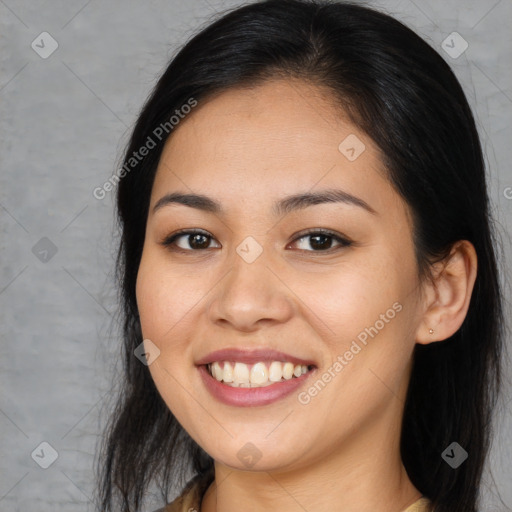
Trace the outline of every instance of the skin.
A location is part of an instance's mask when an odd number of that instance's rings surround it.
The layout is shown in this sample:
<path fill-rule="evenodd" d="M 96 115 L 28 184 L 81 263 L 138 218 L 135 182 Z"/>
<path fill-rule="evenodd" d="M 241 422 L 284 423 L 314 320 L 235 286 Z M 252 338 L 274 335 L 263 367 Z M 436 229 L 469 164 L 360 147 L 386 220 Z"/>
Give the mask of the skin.
<path fill-rule="evenodd" d="M 247 511 L 291 511 L 399 512 L 422 496 L 409 479 L 399 455 L 400 426 L 411 367 L 411 357 L 415 344 L 444 340 L 460 327 L 467 310 L 476 273 L 476 255 L 468 241 L 457 244 L 449 258 L 432 268 L 433 280 L 420 281 L 413 243 L 410 210 L 387 179 L 378 149 L 368 136 L 357 129 L 335 105 L 328 91 L 298 80 L 275 80 L 247 89 L 232 89 L 205 101 L 183 120 L 166 143 L 154 182 L 136 291 L 143 335 L 159 348 L 160 354 L 149 368 L 158 390 L 173 414 L 194 440 L 215 459 L 215 482 L 209 487 L 201 506 L 201 512 L 238 512 L 241 502 Z M 259 348 L 268 347 L 316 361 L 314 382 L 349 348 L 354 339 L 397 302 L 403 307 L 306 406 L 298 402 L 296 393 L 266 406 L 237 408 L 216 401 L 204 386 L 194 362 L 211 351 L 229 347 Z M 320 204 L 279 216 L 272 215 L 272 202 L 294 193 L 319 191 L 330 188 L 341 189 L 368 203 L 374 214 L 357 205 L 339 202 Z M 166 194 L 176 192 L 204 194 L 220 202 L 226 212 L 217 215 L 179 204 L 169 204 L 153 212 L 154 204 Z M 327 228 L 354 242 L 343 247 L 334 239 L 319 250 L 310 236 L 299 240 L 301 233 L 308 228 Z M 186 234 L 176 241 L 182 253 L 160 244 L 164 238 L 183 228 L 206 230 L 212 237 L 200 240 L 199 250 Z M 365 150 L 352 162 L 337 147 L 351 133 L 365 144 Z M 235 250 L 250 235 L 264 250 L 254 262 L 248 264 Z M 248 441 L 256 446 L 262 457 L 249 469 L 236 455 Z"/>

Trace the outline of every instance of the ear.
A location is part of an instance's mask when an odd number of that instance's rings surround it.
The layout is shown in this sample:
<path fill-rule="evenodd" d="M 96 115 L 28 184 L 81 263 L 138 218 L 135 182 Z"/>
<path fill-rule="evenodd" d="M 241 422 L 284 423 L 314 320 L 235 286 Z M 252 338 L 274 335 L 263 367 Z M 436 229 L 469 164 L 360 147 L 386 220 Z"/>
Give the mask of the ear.
<path fill-rule="evenodd" d="M 422 344 L 428 344 L 435 341 L 445 340 L 454 334 L 461 326 L 467 313 L 477 273 L 477 256 L 474 247 L 469 241 L 464 240 L 455 243 L 447 257 L 433 265 L 432 274 L 432 280 L 424 284 L 424 313 L 416 334 L 416 342 Z"/>

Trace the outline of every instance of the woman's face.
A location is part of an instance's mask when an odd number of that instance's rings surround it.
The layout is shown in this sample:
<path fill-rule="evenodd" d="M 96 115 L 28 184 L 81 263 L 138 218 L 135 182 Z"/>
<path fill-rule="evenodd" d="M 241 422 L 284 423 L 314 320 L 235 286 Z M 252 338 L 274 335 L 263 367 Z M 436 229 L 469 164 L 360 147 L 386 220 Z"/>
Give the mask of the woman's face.
<path fill-rule="evenodd" d="M 248 90 L 230 90 L 198 106 L 176 127 L 163 152 L 154 183 L 136 292 L 145 347 L 151 353 L 156 345 L 161 352 L 148 367 L 162 398 L 187 432 L 214 459 L 235 469 L 297 469 L 357 448 L 357 457 L 371 456 L 375 443 L 398 438 L 402 411 L 417 328 L 421 318 L 421 294 L 412 236 L 412 227 L 407 207 L 386 179 L 381 158 L 375 144 L 336 110 L 326 92 L 300 81 L 275 80 Z M 218 205 L 218 212 L 200 202 L 159 201 L 167 195 L 179 193 L 206 196 Z M 210 377 L 204 364 L 216 362 L 224 370 L 216 375 L 242 387 Z M 182 229 L 202 232 L 178 236 L 167 246 L 162 242 Z M 311 198 L 332 191 L 331 201 Z M 212 352 L 227 349 L 234 351 L 210 356 Z M 309 195 L 309 199 L 286 199 L 299 195 Z M 290 367 L 301 377 L 290 377 Z"/>

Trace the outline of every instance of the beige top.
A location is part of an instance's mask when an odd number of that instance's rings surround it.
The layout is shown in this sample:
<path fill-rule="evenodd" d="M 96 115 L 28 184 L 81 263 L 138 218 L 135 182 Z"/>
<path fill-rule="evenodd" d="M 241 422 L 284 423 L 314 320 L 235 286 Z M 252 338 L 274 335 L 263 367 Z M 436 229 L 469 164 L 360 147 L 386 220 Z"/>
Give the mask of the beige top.
<path fill-rule="evenodd" d="M 203 496 L 209 486 L 215 477 L 211 471 L 203 475 L 197 475 L 188 482 L 181 494 L 171 503 L 165 507 L 157 510 L 154 512 L 199 512 Z M 430 512 L 429 506 L 430 502 L 426 497 L 422 497 L 401 512 Z"/>

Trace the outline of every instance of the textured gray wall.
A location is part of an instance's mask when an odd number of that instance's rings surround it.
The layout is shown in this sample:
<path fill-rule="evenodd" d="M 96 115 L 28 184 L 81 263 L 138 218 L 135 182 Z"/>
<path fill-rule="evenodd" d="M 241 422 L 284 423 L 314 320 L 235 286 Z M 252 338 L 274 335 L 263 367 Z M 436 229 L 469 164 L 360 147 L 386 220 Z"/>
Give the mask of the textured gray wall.
<path fill-rule="evenodd" d="M 217 12 L 238 3 L 209 0 L 93 1 L 79 0 L 36 2 L 25 0 L 0 0 L 0 168 L 0 329 L 2 348 L 0 383 L 0 511 L 92 512 L 93 468 L 96 445 L 108 406 L 109 381 L 119 353 L 119 338 L 111 316 L 117 305 L 112 276 L 117 238 L 113 237 L 113 193 L 98 201 L 91 192 L 111 175 L 139 108 L 174 50 Z M 511 38 L 512 1 L 383 0 L 374 4 L 404 21 L 424 37 L 445 57 L 461 80 L 475 112 L 490 170 L 490 190 L 510 268 L 511 245 L 508 236 L 512 222 L 511 126 L 512 96 Z M 512 425 L 510 384 L 503 399 L 502 427 L 496 436 L 489 469 L 485 511 L 506 510 L 497 493 L 512 510 Z M 442 49 L 442 42 L 455 30 L 469 45 L 459 57 L 452 52 L 464 50 L 463 40 L 447 39 L 452 57 Z M 162 505 L 156 499 L 147 509 Z"/>

